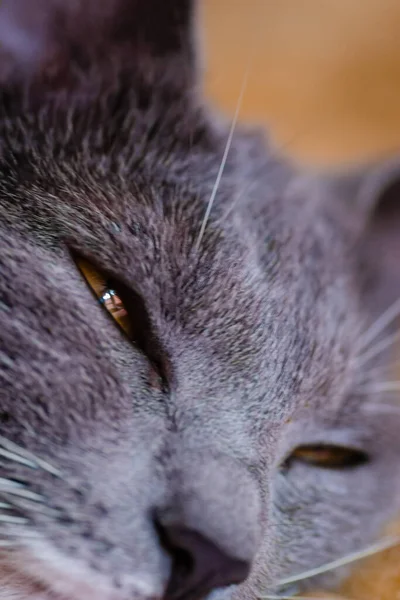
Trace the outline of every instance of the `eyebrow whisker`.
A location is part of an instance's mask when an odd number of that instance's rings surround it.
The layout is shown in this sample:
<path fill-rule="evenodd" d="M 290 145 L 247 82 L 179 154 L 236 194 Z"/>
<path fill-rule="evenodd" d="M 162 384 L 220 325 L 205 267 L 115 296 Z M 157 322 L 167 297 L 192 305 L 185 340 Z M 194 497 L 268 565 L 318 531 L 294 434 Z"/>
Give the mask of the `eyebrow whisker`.
<path fill-rule="evenodd" d="M 248 66 L 245 71 L 235 110 L 224 151 L 223 155 L 217 175 L 206 210 L 195 246 L 196 253 L 198 252 L 209 218 L 225 167 L 237 124 L 242 103 L 244 95 L 247 85 L 250 68 Z"/>

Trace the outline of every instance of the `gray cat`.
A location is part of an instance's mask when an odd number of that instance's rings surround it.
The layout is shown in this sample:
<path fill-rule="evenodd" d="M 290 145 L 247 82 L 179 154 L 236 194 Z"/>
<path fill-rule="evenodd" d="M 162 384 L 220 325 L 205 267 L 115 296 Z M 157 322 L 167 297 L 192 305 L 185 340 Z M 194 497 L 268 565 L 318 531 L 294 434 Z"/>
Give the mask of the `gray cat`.
<path fill-rule="evenodd" d="M 207 597 L 243 600 L 284 593 L 292 580 L 305 592 L 310 585 L 333 585 L 344 572 L 329 563 L 366 549 L 382 534 L 382 526 L 400 508 L 400 419 L 392 395 L 398 384 L 388 379 L 400 290 L 400 188 L 396 163 L 335 177 L 302 172 L 286 161 L 259 132 L 239 127 L 230 141 L 230 124 L 213 114 L 201 97 L 193 31 L 194 11 L 191 0 L 3 0 L 0 6 L 0 594 L 1 600 L 196 600 Z"/>

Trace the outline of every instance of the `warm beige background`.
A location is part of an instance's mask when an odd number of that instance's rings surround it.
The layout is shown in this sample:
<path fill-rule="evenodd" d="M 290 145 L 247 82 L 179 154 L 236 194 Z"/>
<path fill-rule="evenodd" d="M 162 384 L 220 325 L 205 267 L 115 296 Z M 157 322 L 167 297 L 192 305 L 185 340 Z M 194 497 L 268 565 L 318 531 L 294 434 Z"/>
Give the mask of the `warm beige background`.
<path fill-rule="evenodd" d="M 206 74 L 207 92 L 222 106 L 233 112 L 246 67 L 250 63 L 248 83 L 241 112 L 242 118 L 269 123 L 279 142 L 300 158 L 330 164 L 335 161 L 366 159 L 400 148 L 400 0 L 201 0 L 206 37 L 207 70 Z"/>

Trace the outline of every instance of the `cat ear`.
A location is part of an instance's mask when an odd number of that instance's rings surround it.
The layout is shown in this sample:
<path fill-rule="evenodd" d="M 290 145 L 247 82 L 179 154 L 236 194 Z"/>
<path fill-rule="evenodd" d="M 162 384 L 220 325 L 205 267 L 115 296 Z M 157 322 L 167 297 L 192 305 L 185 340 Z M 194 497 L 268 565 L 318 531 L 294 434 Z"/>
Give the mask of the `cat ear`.
<path fill-rule="evenodd" d="M 194 78 L 195 58 L 192 27 L 194 19 L 194 0 L 1 0 L 0 5 L 0 85 L 19 84 L 44 84 L 53 90 L 74 86 L 87 77 L 88 73 L 102 75 L 107 70 L 115 75 L 116 67 L 127 72 L 144 74 L 149 82 L 160 85 L 167 80 L 181 87 L 189 85 Z"/>
<path fill-rule="evenodd" d="M 400 297 L 400 160 L 394 160 L 367 170 L 361 177 L 361 183 L 350 200 L 350 209 L 354 223 L 358 223 L 357 242 L 354 250 L 359 258 L 359 280 L 362 287 L 362 297 L 370 304 L 373 311 L 379 313 L 383 311 Z"/>

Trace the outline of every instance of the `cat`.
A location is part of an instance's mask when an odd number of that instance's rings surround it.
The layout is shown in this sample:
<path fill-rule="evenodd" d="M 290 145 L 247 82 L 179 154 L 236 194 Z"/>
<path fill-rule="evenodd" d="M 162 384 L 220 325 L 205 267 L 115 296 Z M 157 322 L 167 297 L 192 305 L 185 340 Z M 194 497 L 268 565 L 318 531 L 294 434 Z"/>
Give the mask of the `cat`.
<path fill-rule="evenodd" d="M 399 304 L 399 163 L 395 160 L 339 174 L 304 171 L 280 154 L 259 130 L 232 125 L 212 110 L 202 96 L 195 4 L 190 0 L 70 0 L 2 0 L 0 16 L 0 598 L 7 600 L 141 600 L 254 599 L 288 593 L 293 581 L 304 594 L 311 585 L 333 586 L 344 572 L 328 566 L 374 544 L 387 520 L 399 510 L 399 414 L 390 391 L 396 387 L 388 378 Z"/>

